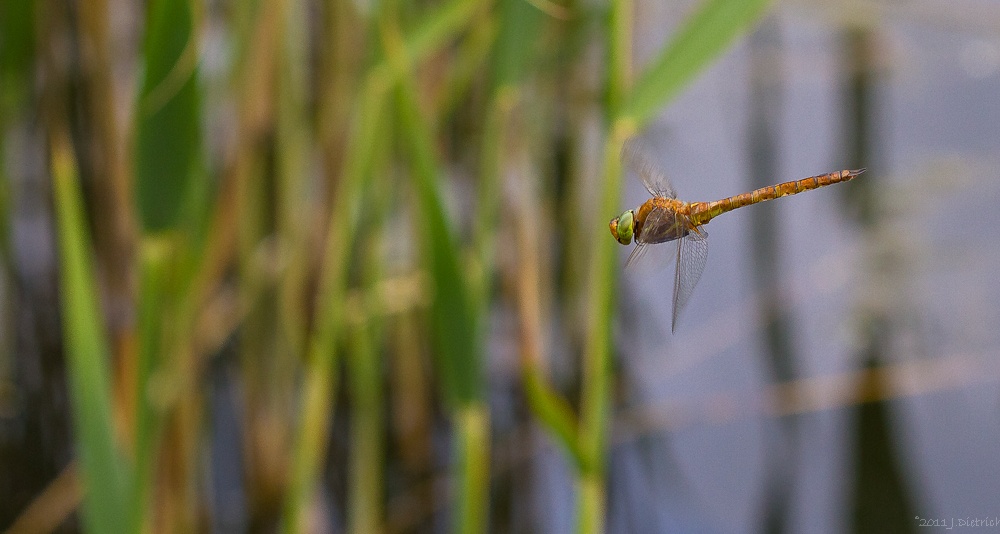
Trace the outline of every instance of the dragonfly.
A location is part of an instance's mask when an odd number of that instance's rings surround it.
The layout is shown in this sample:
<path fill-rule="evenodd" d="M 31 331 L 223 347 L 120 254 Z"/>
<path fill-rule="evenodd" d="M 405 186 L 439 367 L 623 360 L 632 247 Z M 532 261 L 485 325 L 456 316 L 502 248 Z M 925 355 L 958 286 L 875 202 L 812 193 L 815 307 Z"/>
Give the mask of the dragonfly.
<path fill-rule="evenodd" d="M 707 233 L 704 227 L 714 217 L 741 207 L 838 183 L 848 181 L 866 171 L 866 169 L 843 170 L 761 188 L 750 192 L 711 202 L 686 202 L 679 199 L 667 175 L 651 160 L 639 141 L 633 138 L 624 143 L 621 153 L 621 160 L 624 166 L 637 174 L 651 197 L 635 210 L 627 210 L 610 221 L 610 232 L 621 245 L 629 245 L 634 238 L 636 245 L 626 262 L 626 269 L 643 259 L 652 246 L 676 241 L 676 254 L 668 259 L 676 259 L 671 330 L 675 331 L 679 314 L 687 303 L 704 269 L 708 257 Z"/>

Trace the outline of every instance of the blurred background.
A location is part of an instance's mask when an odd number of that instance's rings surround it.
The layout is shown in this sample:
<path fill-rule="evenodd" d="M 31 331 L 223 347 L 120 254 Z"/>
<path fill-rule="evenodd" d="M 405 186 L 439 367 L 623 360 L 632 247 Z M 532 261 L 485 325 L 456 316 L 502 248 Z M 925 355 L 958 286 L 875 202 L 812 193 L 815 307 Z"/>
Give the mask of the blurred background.
<path fill-rule="evenodd" d="M 686 0 L 148 0 L 0 0 L 0 528 L 10 532 L 912 532 L 924 527 L 997 529 L 1000 524 L 1000 421 L 1000 248 L 993 233 L 1000 223 L 1000 2 L 985 0 L 836 1 Z M 850 182 L 734 211 L 711 222 L 708 265 L 674 333 L 670 330 L 674 268 L 624 270 L 629 252 L 608 235 L 608 220 L 649 198 L 638 179 L 617 162 L 620 146 L 637 135 L 686 201 L 711 201 L 810 175 L 863 167 L 869 171 Z"/>

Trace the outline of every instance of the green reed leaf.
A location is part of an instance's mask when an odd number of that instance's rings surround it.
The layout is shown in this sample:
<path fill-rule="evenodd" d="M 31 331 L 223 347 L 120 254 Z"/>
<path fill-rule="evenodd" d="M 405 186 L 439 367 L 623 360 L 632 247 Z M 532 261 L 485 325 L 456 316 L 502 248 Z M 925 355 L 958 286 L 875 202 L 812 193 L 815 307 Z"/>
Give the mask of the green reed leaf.
<path fill-rule="evenodd" d="M 664 104 L 674 97 L 720 54 L 727 49 L 730 43 L 762 15 L 769 4 L 769 0 L 707 0 L 684 22 L 658 56 L 643 73 L 626 98 L 622 108 L 618 112 L 618 117 L 630 119 L 639 127 L 651 120 Z"/>
<path fill-rule="evenodd" d="M 483 384 L 477 334 L 477 320 L 470 298 L 468 283 L 462 268 L 456 239 L 450 227 L 441 196 L 439 183 L 442 172 L 434 151 L 430 130 L 417 107 L 415 91 L 408 82 L 400 82 L 397 92 L 397 102 L 403 134 L 409 146 L 411 166 L 420 214 L 424 245 L 434 286 L 431 313 L 438 367 L 445 397 L 451 406 L 464 405 L 483 397 Z"/>
<path fill-rule="evenodd" d="M 186 0 L 155 0 L 148 6 L 148 25 L 143 55 L 145 74 L 137 114 L 135 161 L 137 195 L 142 226 L 147 232 L 174 228 L 179 222 L 186 203 L 193 197 L 202 197 L 191 186 L 205 187 L 205 180 L 195 180 L 199 170 L 201 97 L 197 73 L 198 50 L 196 17 L 192 10 L 193 3 Z"/>
<path fill-rule="evenodd" d="M 129 470 L 115 443 L 111 418 L 111 387 L 108 359 L 109 352 L 96 289 L 97 285 L 91 260 L 91 248 L 76 163 L 67 137 L 54 134 L 52 148 L 52 174 L 59 239 L 61 309 L 74 421 L 85 494 L 84 523 L 90 533 L 125 533 L 127 514 L 122 510 L 129 479 Z"/>

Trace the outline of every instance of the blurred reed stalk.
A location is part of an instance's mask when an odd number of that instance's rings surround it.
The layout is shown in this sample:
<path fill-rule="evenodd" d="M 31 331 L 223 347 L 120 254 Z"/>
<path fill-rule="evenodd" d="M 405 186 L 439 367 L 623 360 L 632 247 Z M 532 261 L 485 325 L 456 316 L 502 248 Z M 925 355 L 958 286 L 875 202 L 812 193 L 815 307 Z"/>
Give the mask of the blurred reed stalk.
<path fill-rule="evenodd" d="M 863 301 L 856 311 L 861 360 L 868 371 L 856 385 L 858 392 L 875 392 L 873 400 L 860 404 L 856 410 L 856 426 L 851 528 L 856 533 L 893 532 L 914 532 L 917 525 L 914 521 L 914 498 L 904 476 L 898 442 L 894 443 L 889 403 L 884 400 L 889 387 L 882 373 L 872 372 L 887 361 L 895 319 L 880 307 L 867 305 Z M 881 64 L 879 37 L 874 29 L 858 27 L 845 30 L 842 39 L 844 43 L 843 68 L 848 74 L 844 105 L 845 119 L 846 158 L 849 166 L 861 163 L 874 169 L 866 179 L 849 182 L 844 189 L 846 212 L 853 215 L 867 245 L 868 282 L 891 279 L 906 271 L 898 265 L 907 260 L 898 256 L 895 247 L 883 247 L 879 242 L 879 231 L 884 222 L 883 210 L 879 199 L 881 147 L 876 145 L 876 118 L 880 116 L 877 98 L 879 80 L 888 64 Z"/>
<path fill-rule="evenodd" d="M 93 183 L 93 207 L 105 215 L 94 219 L 94 244 L 101 265 L 100 278 L 104 291 L 113 353 L 116 390 L 114 406 L 117 426 L 131 448 L 136 438 L 131 432 L 137 425 L 135 409 L 138 404 L 136 383 L 138 362 L 136 325 L 133 318 L 135 314 L 137 225 L 130 201 L 133 195 L 131 173 L 126 155 L 126 140 L 120 129 L 117 104 L 120 100 L 113 77 L 114 67 L 107 0 L 93 0 L 78 4 L 79 38 L 83 80 L 86 85 L 91 143 L 87 147 Z"/>

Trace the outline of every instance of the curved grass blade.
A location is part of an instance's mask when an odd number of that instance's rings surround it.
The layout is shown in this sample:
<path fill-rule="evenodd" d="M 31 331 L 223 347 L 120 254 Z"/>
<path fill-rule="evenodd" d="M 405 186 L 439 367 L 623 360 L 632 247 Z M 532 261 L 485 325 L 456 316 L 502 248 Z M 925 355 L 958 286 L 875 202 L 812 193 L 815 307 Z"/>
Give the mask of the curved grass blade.
<path fill-rule="evenodd" d="M 192 187 L 206 187 L 206 180 L 196 180 L 201 140 L 201 97 L 197 73 L 197 14 L 193 10 L 194 3 L 187 0 L 156 0 L 149 5 L 148 25 L 144 49 L 145 74 L 137 114 L 135 165 L 137 198 L 143 230 L 158 231 L 174 227 L 180 222 L 187 204 L 202 196 Z"/>
<path fill-rule="evenodd" d="M 403 82 L 397 92 L 397 103 L 405 136 L 409 140 L 414 180 L 422 221 L 423 239 L 434 285 L 434 302 L 431 311 L 438 356 L 438 366 L 446 399 L 451 406 L 465 405 L 481 398 L 483 392 L 474 308 L 471 304 L 466 277 L 462 270 L 455 237 L 449 226 L 439 189 L 438 178 L 441 174 L 434 155 L 428 130 L 420 115 L 412 87 Z"/>
<path fill-rule="evenodd" d="M 639 128 L 653 118 L 658 111 L 719 55 L 728 48 L 729 44 L 763 14 L 770 0 L 707 0 L 686 20 L 670 42 L 643 73 L 626 98 L 622 108 L 617 113 L 619 117 L 632 120 Z"/>
<path fill-rule="evenodd" d="M 130 477 L 129 470 L 115 443 L 111 419 L 110 376 L 108 365 L 108 350 L 101 310 L 96 292 L 96 280 L 91 262 L 91 251 L 76 163 L 68 137 L 55 132 L 51 141 L 51 166 L 59 239 L 60 267 L 60 291 L 63 328 L 65 338 L 70 389 L 83 483 L 85 489 L 84 522 L 89 532 L 124 533 L 128 515 L 121 510 L 122 503 L 127 502 L 126 493 Z"/>

